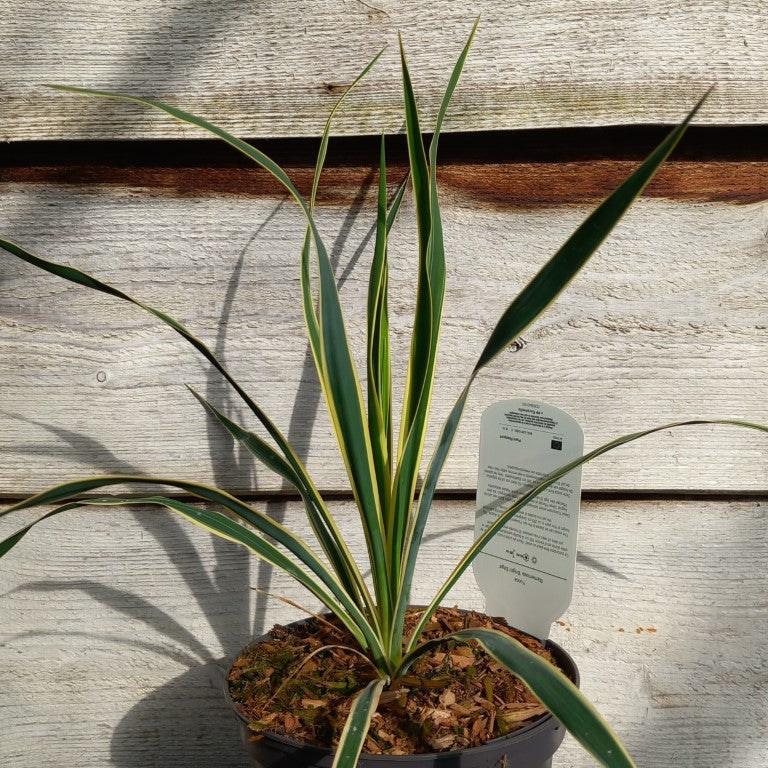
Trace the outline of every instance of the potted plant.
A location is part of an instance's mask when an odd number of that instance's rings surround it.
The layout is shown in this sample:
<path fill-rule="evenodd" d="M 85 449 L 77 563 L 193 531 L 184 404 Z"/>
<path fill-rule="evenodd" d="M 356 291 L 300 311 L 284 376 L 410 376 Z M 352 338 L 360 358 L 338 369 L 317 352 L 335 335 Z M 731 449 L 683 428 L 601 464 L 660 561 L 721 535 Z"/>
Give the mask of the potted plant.
<path fill-rule="evenodd" d="M 118 475 L 81 479 L 53 487 L 3 510 L 0 515 L 42 505 L 59 505 L 0 543 L 0 555 L 7 553 L 38 522 L 82 505 L 153 505 L 171 510 L 222 538 L 243 545 L 257 556 L 286 571 L 328 609 L 328 614 L 277 634 L 286 642 L 299 638 L 315 668 L 321 655 L 341 655 L 348 673 L 353 657 L 360 661 L 345 688 L 348 703 L 339 707 L 345 723 L 337 730 L 333 753 L 269 734 L 254 741 L 257 758 L 267 765 L 503 765 L 514 741 L 520 766 L 545 766 L 562 737 L 561 722 L 603 766 L 625 768 L 634 764 L 618 739 L 575 686 L 577 675 L 572 668 L 569 676 L 541 656 L 536 644 L 478 614 L 447 612 L 442 632 L 430 623 L 450 589 L 493 535 L 526 504 L 570 471 L 617 446 L 659 430 L 703 421 L 677 422 L 620 437 L 561 467 L 512 502 L 461 557 L 428 606 L 409 611 L 410 590 L 425 526 L 446 456 L 452 444 L 474 378 L 552 303 L 590 257 L 673 149 L 704 100 L 584 222 L 503 312 L 445 423 L 419 488 L 418 479 L 432 395 L 446 274 L 441 218 L 437 188 L 437 148 L 444 116 L 461 73 L 475 30 L 460 55 L 449 79 L 427 152 L 423 139 L 404 51 L 400 45 L 411 184 L 418 228 L 418 283 L 410 353 L 398 442 L 393 427 L 393 395 L 390 377 L 387 240 L 408 183 L 402 183 L 390 204 L 388 198 L 383 137 L 380 156 L 376 235 L 367 302 L 367 398 L 352 360 L 331 262 L 312 215 L 335 107 L 324 129 L 310 199 L 305 200 L 282 168 L 257 149 L 213 124 L 158 101 L 100 91 L 53 86 L 79 93 L 142 103 L 207 130 L 267 170 L 300 205 L 308 224 L 300 257 L 303 307 L 312 354 L 364 529 L 371 582 L 351 555 L 329 507 L 281 431 L 243 389 L 202 340 L 170 316 L 71 266 L 59 265 L 34 255 L 22 246 L 0 239 L 3 251 L 69 281 L 103 292 L 139 306 L 169 326 L 214 366 L 248 406 L 271 440 L 264 439 L 234 422 L 214 405 L 192 390 L 204 409 L 268 468 L 296 488 L 317 541 L 313 547 L 257 509 L 221 489 L 182 479 Z M 483 662 L 516 674 L 550 712 L 513 734 L 503 717 L 495 719 L 500 734 L 489 746 L 409 757 L 360 757 L 378 703 L 395 700 L 414 668 L 473 642 L 484 651 Z M 214 506 L 197 505 L 161 494 L 143 497 L 107 496 L 83 499 L 81 495 L 118 484 L 155 484 L 170 487 Z M 272 700 L 308 666 L 301 660 L 272 685 L 273 670 L 247 654 L 235 663 L 232 675 L 234 693 L 243 678 L 243 665 L 258 665 L 272 687 L 265 699 Z M 269 715 L 254 723 L 244 719 L 255 738 L 270 730 Z M 768 426 L 725 419 L 722 422 L 768 432 Z M 475 664 L 480 650 L 459 651 Z M 351 89 L 372 67 L 378 56 L 358 76 Z M 554 649 L 567 672 L 568 658 Z M 276 635 L 261 639 L 275 645 Z M 438 692 L 450 701 L 450 690 Z"/>

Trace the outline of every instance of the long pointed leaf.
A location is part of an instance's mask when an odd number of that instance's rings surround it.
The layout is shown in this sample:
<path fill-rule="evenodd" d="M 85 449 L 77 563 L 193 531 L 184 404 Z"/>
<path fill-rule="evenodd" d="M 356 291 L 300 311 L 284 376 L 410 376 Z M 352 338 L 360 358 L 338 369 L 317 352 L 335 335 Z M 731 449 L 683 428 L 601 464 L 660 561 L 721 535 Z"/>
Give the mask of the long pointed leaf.
<path fill-rule="evenodd" d="M 364 635 L 335 598 L 293 561 L 285 555 L 272 543 L 223 514 L 212 510 L 201 509 L 181 501 L 159 496 L 142 498 L 124 498 L 118 497 L 96 498 L 68 503 L 53 510 L 37 520 L 29 524 L 12 536 L 0 543 L 0 556 L 6 553 L 31 529 L 50 517 L 71 510 L 88 506 L 125 506 L 148 505 L 161 506 L 176 512 L 192 522 L 219 537 L 243 545 L 259 557 L 274 566 L 283 570 L 304 586 L 336 615 L 361 643 L 365 643 Z"/>
<path fill-rule="evenodd" d="M 416 300 L 409 358 L 404 391 L 398 443 L 398 456 L 393 495 L 393 509 L 388 522 L 387 535 L 391 547 L 395 547 L 396 531 L 403 529 L 403 518 L 407 516 L 411 495 L 416 479 L 413 467 L 417 452 L 412 435 L 412 425 L 416 415 L 429 365 L 430 348 L 435 330 L 433 326 L 433 299 L 429 271 L 430 258 L 429 253 L 432 224 L 431 220 L 429 182 L 429 169 L 422 136 L 417 106 L 406 58 L 402 37 L 400 37 L 400 47 L 406 131 L 418 233 L 419 251 Z M 393 551 L 390 559 L 399 566 L 399 555 Z M 396 582 L 396 573 L 390 573 L 394 586 Z"/>
<path fill-rule="evenodd" d="M 370 433 L 365 433 L 368 423 L 365 419 L 361 391 L 349 350 L 331 264 L 311 217 L 328 148 L 331 125 L 336 112 L 351 91 L 371 69 L 383 53 L 383 48 L 357 76 L 337 101 L 326 120 L 316 161 L 308 213 L 308 225 L 301 253 L 300 269 L 303 307 L 309 342 L 342 455 L 349 474 L 353 492 L 364 520 L 363 528 L 374 577 L 374 586 L 381 605 L 387 607 L 390 601 L 385 578 L 386 562 L 381 532 L 383 520 L 380 483 Z M 315 308 L 310 263 L 312 238 L 316 244 L 320 272 L 318 294 L 320 318 Z M 332 312 L 324 313 L 323 296 L 330 301 Z M 378 622 L 378 610 L 369 603 L 372 615 Z M 327 354 L 329 347 L 332 354 L 330 360 Z M 336 362 L 341 364 L 340 375 Z"/>
<path fill-rule="evenodd" d="M 215 418 L 231 435 L 245 446 L 261 463 L 284 479 L 301 492 L 304 488 L 304 481 L 292 466 L 265 441 L 254 433 L 244 429 L 228 418 L 192 387 L 187 384 L 187 388 L 209 414 Z"/>
<path fill-rule="evenodd" d="M 546 707 L 560 720 L 568 731 L 606 768 L 635 768 L 635 764 L 615 734 L 597 711 L 580 691 L 561 671 L 508 635 L 498 630 L 482 628 L 461 630 L 419 647 L 413 655 L 408 657 L 409 662 L 435 645 L 451 639 L 463 642 L 476 641 L 498 662 L 520 678 Z"/>
<path fill-rule="evenodd" d="M 111 475 L 76 480 L 52 487 L 0 511 L 0 517 L 19 510 L 55 503 L 75 497 L 96 489 L 124 483 L 132 485 L 141 484 L 166 485 L 220 505 L 239 518 L 250 524 L 261 533 L 271 537 L 290 552 L 316 576 L 334 596 L 353 619 L 364 635 L 368 645 L 379 663 L 382 658 L 380 643 L 367 619 L 333 574 L 308 545 L 292 532 L 270 517 L 222 490 L 214 487 L 179 479 L 130 475 Z"/>
<path fill-rule="evenodd" d="M 306 218 L 317 252 L 320 275 L 318 288 L 320 359 L 321 382 L 355 498 L 364 517 L 369 549 L 373 561 L 379 601 L 385 608 L 389 603 L 388 586 L 379 574 L 385 574 L 386 562 L 383 546 L 382 515 L 360 385 L 349 348 L 331 262 L 312 215 L 311 207 L 301 195 L 283 169 L 263 152 L 208 121 L 160 101 L 113 92 L 54 85 L 58 90 L 142 104 L 163 111 L 178 120 L 201 128 L 218 137 L 265 169 L 279 181 L 300 206 Z M 242 389 L 235 387 L 239 395 L 246 396 Z"/>
<path fill-rule="evenodd" d="M 388 210 L 387 207 L 387 183 L 384 136 L 382 136 L 380 151 L 380 170 L 377 209 L 376 238 L 369 282 L 367 308 L 368 421 L 385 527 L 391 510 L 392 454 L 392 398 L 388 306 L 388 237 L 400 207 L 408 181 L 409 173 L 402 181 Z"/>
<path fill-rule="evenodd" d="M 508 520 L 549 487 L 574 469 L 618 447 L 657 432 L 684 426 L 707 425 L 728 425 L 752 429 L 768 433 L 768 426 L 741 420 L 720 419 L 722 420 L 693 419 L 669 423 L 619 437 L 558 468 L 524 493 L 499 514 L 492 524 L 476 539 L 446 580 L 422 615 L 407 644 L 408 649 L 412 649 L 431 616 L 458 579 L 480 553 L 489 540 L 501 530 Z"/>
<path fill-rule="evenodd" d="M 310 208 L 314 209 L 320 178 L 324 165 L 327 154 L 330 134 L 330 130 L 335 114 L 349 94 L 369 72 L 378 61 L 386 49 L 385 45 L 354 79 L 341 95 L 333 107 L 328 116 L 321 139 L 320 147 L 317 156 L 310 199 Z"/>
<path fill-rule="evenodd" d="M 432 197 L 436 191 L 436 185 L 435 180 L 436 170 L 437 150 L 443 122 L 452 97 L 459 80 L 479 25 L 479 16 L 475 22 L 468 38 L 455 64 L 450 77 L 439 108 L 435 127 L 431 141 L 429 151 L 430 179 L 431 177 L 430 192 Z"/>
<path fill-rule="evenodd" d="M 412 168 L 415 162 L 414 179 L 417 222 L 420 234 L 419 282 L 403 419 L 408 431 L 401 427 L 401 452 L 405 451 L 405 443 L 410 440 L 417 448 L 414 453 L 420 458 L 426 418 L 429 408 L 445 287 L 445 258 L 442 225 L 437 189 L 437 150 L 443 122 L 452 97 L 461 75 L 479 23 L 479 18 L 475 23 L 450 75 L 440 106 L 429 149 L 428 164 L 424 167 L 422 138 L 420 132 L 417 107 L 402 42 L 401 53 L 409 148 Z M 413 423 L 419 421 L 415 430 Z"/>
<path fill-rule="evenodd" d="M 401 63 L 407 139 L 419 242 L 418 272 L 416 302 L 407 375 L 403 401 L 398 448 L 398 463 L 401 463 L 421 395 L 428 367 L 433 333 L 433 289 L 430 283 L 430 241 L 432 227 L 430 205 L 430 174 L 422 137 L 417 106 L 402 40 L 400 40 Z"/>
<path fill-rule="evenodd" d="M 453 69 L 441 103 L 429 151 L 427 178 L 426 203 L 417 199 L 417 219 L 429 233 L 425 250 L 420 255 L 419 282 L 403 415 L 401 424 L 400 447 L 395 481 L 392 523 L 388 531 L 394 566 L 392 574 L 393 590 L 398 593 L 402 580 L 402 566 L 425 439 L 432 395 L 445 290 L 446 273 L 442 223 L 437 190 L 437 149 L 443 121 L 466 61 L 477 27 L 477 21 Z M 406 604 L 401 600 L 396 608 L 391 639 L 392 651 L 398 655 Z M 417 113 L 401 43 L 401 53 L 407 112 Z M 423 147 L 420 135 L 417 143 Z M 414 122 L 412 128 L 417 129 L 418 123 Z"/>
<path fill-rule="evenodd" d="M 417 225 L 419 236 L 419 248 L 420 254 L 426 254 L 430 234 L 429 209 L 429 175 L 428 164 L 423 142 L 417 105 L 407 64 L 402 38 L 399 39 L 400 48 L 406 130 L 406 134 L 409 156 L 411 177 L 417 214 Z"/>
<path fill-rule="evenodd" d="M 365 688 L 356 695 L 337 746 L 332 768 L 355 768 L 359 757 L 374 714 L 387 679 L 377 678 L 369 683 Z"/>
<path fill-rule="evenodd" d="M 424 414 L 422 404 L 429 399 L 433 377 L 432 373 L 444 293 L 444 263 L 441 274 L 433 275 L 430 270 L 433 263 L 431 251 L 432 225 L 430 201 L 430 170 L 427 162 L 419 120 L 418 111 L 403 44 L 401 38 L 400 47 L 407 136 L 419 241 L 418 278 L 413 326 L 400 425 L 397 462 L 393 486 L 392 510 L 387 523 L 387 535 L 391 566 L 390 575 L 392 590 L 396 593 L 400 572 L 402 534 L 405 529 L 416 486 L 421 445 L 419 416 Z"/>
<path fill-rule="evenodd" d="M 652 177 L 682 137 L 687 127 L 706 99 L 707 93 L 639 168 L 624 181 L 584 222 L 508 307 L 490 337 L 463 391 L 459 396 L 441 430 L 438 442 L 427 470 L 418 503 L 417 511 L 406 538 L 405 563 L 400 582 L 399 604 L 396 613 L 396 625 L 401 627 L 408 600 L 408 586 L 412 581 L 421 541 L 439 477 L 456 434 L 472 383 L 479 372 L 541 314 L 586 263 Z"/>
<path fill-rule="evenodd" d="M 630 177 L 625 180 L 577 229 L 557 252 L 528 284 L 503 313 L 492 333 L 474 369 L 479 371 L 508 346 L 535 321 L 566 287 L 601 244 L 653 177 L 660 166 L 679 142 L 691 121 L 709 96 L 711 89 L 698 102 L 685 118 L 665 139 Z"/>
<path fill-rule="evenodd" d="M 400 184 L 392 201 L 387 215 L 386 226 L 387 235 L 393 226 L 400 208 L 410 177 L 410 171 L 408 171 Z"/>
<path fill-rule="evenodd" d="M 391 375 L 388 323 L 388 237 L 401 205 L 410 176 L 409 172 L 402 180 L 386 214 L 383 229 L 383 245 L 379 244 L 381 225 L 377 220 L 377 242 L 375 252 L 383 248 L 383 264 L 377 265 L 375 255 L 369 285 L 369 293 L 374 293 L 377 297 L 373 308 L 369 308 L 369 318 L 372 311 L 382 316 L 369 334 L 373 339 L 372 345 L 378 356 L 378 362 L 372 377 L 369 371 L 369 379 L 374 378 L 375 394 L 382 420 L 382 430 L 386 437 L 386 454 L 388 461 L 386 476 L 391 484 L 392 444 L 392 404 Z M 383 177 L 386 184 L 386 168 L 382 154 Z M 386 186 L 380 184 L 380 195 L 385 196 Z M 384 498 L 389 501 L 391 488 L 387 488 Z M 378 286 L 378 291 L 372 291 L 370 286 Z M 385 148 L 382 139 L 382 153 Z"/>
<path fill-rule="evenodd" d="M 250 452 L 264 464 L 289 482 L 299 493 L 303 500 L 310 524 L 319 542 L 346 591 L 352 596 L 359 594 L 365 599 L 368 609 L 372 610 L 372 603 L 362 576 L 352 556 L 336 523 L 308 474 L 300 475 L 259 436 L 241 427 L 227 417 L 193 389 L 188 387 L 192 393 L 213 417 L 237 440 Z"/>
<path fill-rule="evenodd" d="M 124 300 L 144 310 L 158 318 L 175 331 L 207 359 L 224 377 L 237 392 L 284 453 L 292 470 L 290 480 L 286 471 L 286 467 L 279 464 L 283 460 L 264 443 L 260 458 L 271 468 L 293 483 L 296 477 L 304 477 L 308 482 L 308 487 L 317 504 L 322 504 L 319 494 L 309 478 L 305 468 L 290 444 L 266 414 L 250 397 L 208 347 L 179 322 L 165 313 L 150 306 L 78 269 L 48 261 L 37 256 L 14 243 L 0 239 L 0 247 L 24 261 L 69 281 Z M 358 583 L 365 587 L 361 578 Z M 350 587 L 348 581 L 344 587 Z"/>
<path fill-rule="evenodd" d="M 307 229 L 302 249 L 300 271 L 303 308 L 310 346 L 342 456 L 349 475 L 353 493 L 363 519 L 363 528 L 379 605 L 375 613 L 388 615 L 390 600 L 386 578 L 387 568 L 383 534 L 383 513 L 380 478 L 374 448 L 362 398 L 362 393 L 347 339 L 333 270 L 325 248 L 315 230 L 311 216 L 328 146 L 332 118 L 344 98 L 366 73 L 381 54 L 380 52 L 353 82 L 336 103 L 324 128 L 314 174 Z M 319 266 L 317 311 L 312 289 L 310 231 L 314 236 Z"/>
<path fill-rule="evenodd" d="M 311 287 L 312 282 L 309 275 L 309 269 L 311 234 L 311 228 L 308 224 L 302 251 L 301 265 L 302 275 L 302 288 L 304 303 L 305 317 L 308 327 L 310 346 L 314 356 L 316 366 L 322 366 L 322 361 L 320 355 L 319 326 L 312 296 Z M 314 210 L 318 188 L 327 153 L 331 124 L 336 113 L 348 95 L 370 70 L 382 55 L 383 48 L 358 75 L 342 94 L 333 107 L 326 121 L 316 161 L 309 205 L 310 211 Z M 323 376 L 318 369 L 319 375 Z"/>
<path fill-rule="evenodd" d="M 391 488 L 391 382 L 388 309 L 387 298 L 388 286 L 387 239 L 387 185 L 385 140 L 382 134 L 380 145 L 379 177 L 377 205 L 376 236 L 368 286 L 367 307 L 367 356 L 368 424 L 385 525 L 387 521 Z"/>
<path fill-rule="evenodd" d="M 267 415 L 242 388 L 208 346 L 198 339 L 182 324 L 164 312 L 144 303 L 116 288 L 76 268 L 51 262 L 33 254 L 15 243 L 0 239 L 0 247 L 18 258 L 43 270 L 74 283 L 121 299 L 138 307 L 159 319 L 173 330 L 192 346 L 217 369 L 243 400 L 271 436 L 295 471 L 301 475 L 307 474 L 300 460 L 287 440 Z"/>
<path fill-rule="evenodd" d="M 46 87 L 65 92 L 98 97 L 111 100 L 131 102 L 151 107 L 166 113 L 180 122 L 196 126 L 205 130 L 221 139 L 268 171 L 272 176 L 278 180 L 308 214 L 309 208 L 301 195 L 283 169 L 264 153 L 243 140 L 236 137 L 218 126 L 197 116 L 156 99 L 140 97 L 122 93 L 54 84 L 50 84 Z"/>

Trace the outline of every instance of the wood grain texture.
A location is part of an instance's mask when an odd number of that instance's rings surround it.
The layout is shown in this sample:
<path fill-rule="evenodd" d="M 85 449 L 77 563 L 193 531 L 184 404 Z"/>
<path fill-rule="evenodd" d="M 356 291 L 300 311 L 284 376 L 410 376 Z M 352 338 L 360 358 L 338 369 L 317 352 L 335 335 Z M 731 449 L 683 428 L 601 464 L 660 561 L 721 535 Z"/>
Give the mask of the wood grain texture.
<path fill-rule="evenodd" d="M 222 702 L 219 686 L 226 661 L 255 633 L 298 614 L 280 602 L 260 598 L 250 585 L 312 603 L 282 576 L 267 571 L 229 544 L 213 544 L 206 534 L 161 512 L 84 510 L 46 522 L 0 562 L 0 716 L 4 725 L 0 763 L 18 768 L 51 768 L 59 766 L 141 768 L 158 763 L 168 768 L 209 768 L 213 765 L 245 766 L 232 719 Z M 767 603 L 768 509 L 765 502 L 661 501 L 603 502 L 583 504 L 576 589 L 571 607 L 552 635 L 572 652 L 582 672 L 584 690 L 619 733 L 639 765 L 715 768 L 768 764 L 768 705 L 764 693 L 768 674 Z M 450 567 L 445 552 L 460 552 L 471 540 L 472 503 L 442 501 L 435 506 L 413 599 L 425 599 Z M 482 597 L 470 575 L 458 584 L 447 602 L 481 609 Z M 558 768 L 589 768 L 595 763 L 569 739 L 557 757 Z M 297 505 L 272 503 L 268 510 L 289 525 L 304 529 Z M 346 502 L 334 507 L 345 530 L 355 526 L 354 512 Z M 359 552 L 360 535 L 352 534 L 349 545 Z M 0 535 L 15 529 L 4 518 Z"/>
<path fill-rule="evenodd" d="M 573 0 L 516 3 L 514 13 L 500 0 L 375 1 L 283 0 L 279 3 L 243 3 L 239 0 L 169 4 L 156 0 L 117 4 L 109 0 L 50 3 L 39 0 L 1 0 L 0 17 L 6 48 L 0 92 L 4 108 L 0 139 L 144 137 L 195 135 L 154 114 L 42 91 L 42 83 L 57 82 L 153 95 L 216 120 L 238 133 L 253 136 L 317 136 L 336 97 L 378 49 L 388 44 L 388 53 L 336 123 L 338 133 L 357 134 L 399 130 L 402 123 L 397 34 L 402 31 L 419 97 L 430 125 L 451 67 L 478 13 L 482 18 L 479 35 L 446 125 L 448 131 L 677 121 L 712 83 L 718 88 L 699 120 L 714 124 L 763 124 L 768 116 L 765 94 L 768 45 L 764 32 L 768 11 L 761 0 L 699 0 L 691 3 Z"/>
<path fill-rule="evenodd" d="M 596 202 L 608 195 L 637 167 L 638 162 L 629 160 L 571 160 L 560 162 L 466 162 L 454 159 L 440 164 L 440 187 L 476 200 L 482 205 L 522 208 Z M 0 168 L 0 183 L 47 185 L 63 182 L 68 184 L 150 188 L 154 191 L 185 195 L 224 194 L 258 198 L 276 194 L 276 180 L 258 168 L 146 167 L 77 164 L 53 166 L 38 165 Z M 671 161 L 667 162 L 644 192 L 644 196 L 696 201 L 747 203 L 768 200 L 768 161 Z M 372 166 L 346 165 L 326 167 L 318 200 L 322 205 L 348 205 L 356 191 L 370 185 Z M 290 175 L 300 192 L 309 196 L 315 167 L 305 164 L 290 169 Z M 388 169 L 391 179 L 403 179 L 408 170 L 404 164 L 395 162 Z M 487 141 L 494 142 L 493 136 L 486 136 Z"/>
<path fill-rule="evenodd" d="M 490 402 L 512 396 L 536 396 L 570 411 L 585 427 L 589 448 L 629 431 L 685 417 L 734 417 L 766 422 L 768 355 L 764 298 L 768 285 L 765 202 L 746 206 L 643 198 L 548 315 L 479 378 L 441 486 L 445 491 L 475 488 L 478 417 Z M 0 206 L 4 235 L 53 260 L 72 263 L 176 316 L 220 353 L 232 370 L 295 443 L 323 488 L 343 491 L 347 486 L 308 357 L 299 307 L 298 262 L 302 223 L 294 207 L 279 197 L 244 198 L 106 186 L 8 184 L 3 185 Z M 136 309 L 39 272 L 10 258 L 3 258 L 0 274 L 0 403 L 0 494 L 15 497 L 72 477 L 105 472 L 141 472 L 193 478 L 240 490 L 276 491 L 280 484 L 233 448 L 182 387 L 186 381 L 248 424 L 252 423 L 224 385 L 175 335 Z M 511 297 L 570 233 L 589 209 L 583 205 L 524 209 L 502 204 L 488 205 L 450 187 L 443 198 L 449 267 L 445 325 L 430 441 L 463 386 L 495 320 Z M 585 488 L 594 490 L 762 491 L 768 476 L 764 436 L 733 429 L 698 429 L 658 435 L 609 455 L 585 472 Z M 355 355 L 363 355 L 363 317 L 371 232 L 370 189 L 371 177 L 346 207 L 325 206 L 319 220 L 333 254 Z M 406 359 L 413 290 L 415 231 L 408 201 L 393 235 L 391 308 L 395 360 Z M 402 388 L 402 363 L 396 366 L 396 392 Z"/>

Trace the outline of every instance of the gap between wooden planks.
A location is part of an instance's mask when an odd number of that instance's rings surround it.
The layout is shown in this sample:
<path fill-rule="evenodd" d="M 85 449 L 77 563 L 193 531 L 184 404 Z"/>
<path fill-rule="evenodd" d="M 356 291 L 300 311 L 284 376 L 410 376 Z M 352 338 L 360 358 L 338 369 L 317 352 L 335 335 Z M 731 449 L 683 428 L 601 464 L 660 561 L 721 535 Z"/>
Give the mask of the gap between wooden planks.
<path fill-rule="evenodd" d="M 557 129 L 448 134 L 441 139 L 439 179 L 442 186 L 464 194 L 481 204 L 524 207 L 591 202 L 607 195 L 667 133 L 667 127 L 641 125 L 586 129 Z M 232 194 L 257 197 L 283 194 L 273 178 L 221 142 L 209 140 L 157 140 L 153 141 L 38 141 L 0 145 L 0 182 L 94 184 L 146 187 L 178 194 Z M 684 200 L 701 200 L 746 203 L 768 199 L 768 155 L 763 126 L 708 127 L 692 126 L 676 150 L 643 194 L 648 196 Z M 333 137 L 319 194 L 322 204 L 347 204 L 377 168 L 378 139 L 374 137 Z M 312 139 L 256 139 L 251 141 L 287 168 L 301 192 L 309 193 L 318 143 Z M 396 182 L 406 173 L 407 157 L 403 136 L 390 136 L 387 141 L 391 182 Z"/>

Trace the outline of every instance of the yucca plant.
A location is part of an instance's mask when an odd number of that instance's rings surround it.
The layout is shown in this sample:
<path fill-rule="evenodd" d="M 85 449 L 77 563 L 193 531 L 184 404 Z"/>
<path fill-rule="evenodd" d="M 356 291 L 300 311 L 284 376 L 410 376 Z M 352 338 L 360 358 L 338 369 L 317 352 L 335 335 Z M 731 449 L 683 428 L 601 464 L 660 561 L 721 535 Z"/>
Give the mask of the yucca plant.
<path fill-rule="evenodd" d="M 613 732 L 575 686 L 562 673 L 504 633 L 484 628 L 462 630 L 438 641 L 421 642 L 422 632 L 442 600 L 489 540 L 525 505 L 571 470 L 609 450 L 656 431 L 705 421 L 681 421 L 620 437 L 561 467 L 511 503 L 461 557 L 407 637 L 404 621 L 422 537 L 442 469 L 458 427 L 474 378 L 540 316 L 578 273 L 677 144 L 705 96 L 645 161 L 593 212 L 503 312 L 443 426 L 420 488 L 418 482 L 433 387 L 446 277 L 445 255 L 437 186 L 437 150 L 442 124 L 474 36 L 474 29 L 450 76 L 426 152 L 405 55 L 401 45 L 406 131 L 418 234 L 418 282 L 409 361 L 397 441 L 394 427 L 388 320 L 388 237 L 408 184 L 405 180 L 389 203 L 383 136 L 381 143 L 375 241 L 367 302 L 367 399 L 352 359 L 332 265 L 312 213 L 328 145 L 332 112 L 322 136 L 310 198 L 304 199 L 282 168 L 253 146 L 205 120 L 158 101 L 115 93 L 57 86 L 61 90 L 141 103 L 212 133 L 268 171 L 289 192 L 306 216 L 307 227 L 300 258 L 302 298 L 310 348 L 357 506 L 367 548 L 370 583 L 350 553 L 330 509 L 285 436 L 237 382 L 206 344 L 174 318 L 75 268 L 50 262 L 5 239 L 0 246 L 8 253 L 57 276 L 137 305 L 176 331 L 219 371 L 259 421 L 270 440 L 245 429 L 192 390 L 207 412 L 262 463 L 293 486 L 301 498 L 317 544 L 312 546 L 252 505 L 240 501 L 226 491 L 191 481 L 160 477 L 113 475 L 77 480 L 53 487 L 3 510 L 0 515 L 42 505 L 60 504 L 0 543 L 0 556 L 8 552 L 33 526 L 57 514 L 86 505 L 112 506 L 151 505 L 167 508 L 220 537 L 244 546 L 257 556 L 290 574 L 324 605 L 351 634 L 377 670 L 377 677 L 357 694 L 336 751 L 334 767 L 355 766 L 381 693 L 437 642 L 477 642 L 500 663 L 517 675 L 600 763 L 611 768 L 626 768 L 634 763 Z M 116 496 L 83 497 L 90 492 L 116 484 L 150 484 L 174 488 L 213 505 L 202 507 L 160 494 L 140 498 Z M 768 431 L 763 425 L 725 419 L 720 423 Z M 381 53 L 360 74 L 350 89 L 369 71 Z"/>

